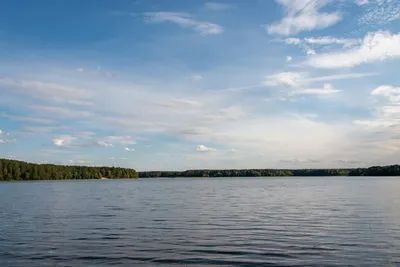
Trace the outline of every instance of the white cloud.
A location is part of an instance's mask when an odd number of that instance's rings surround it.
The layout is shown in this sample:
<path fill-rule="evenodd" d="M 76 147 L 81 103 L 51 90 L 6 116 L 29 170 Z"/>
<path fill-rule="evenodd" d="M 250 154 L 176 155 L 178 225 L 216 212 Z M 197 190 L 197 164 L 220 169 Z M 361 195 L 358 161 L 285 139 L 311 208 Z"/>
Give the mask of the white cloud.
<path fill-rule="evenodd" d="M 305 73 L 291 72 L 283 72 L 275 74 L 266 77 L 266 80 L 262 83 L 266 86 L 277 86 L 294 87 L 299 86 L 300 80 L 304 80 Z"/>
<path fill-rule="evenodd" d="M 397 96 L 400 96 L 400 87 L 395 87 L 388 85 L 383 85 L 374 89 L 371 93 L 371 95 L 378 95 L 387 97 L 390 99 Z"/>
<path fill-rule="evenodd" d="M 376 75 L 376 73 L 358 73 L 336 74 L 332 75 L 311 77 L 308 72 L 282 72 L 274 74 L 265 77 L 263 84 L 265 86 L 282 86 L 291 88 L 292 87 L 303 87 L 315 82 L 320 82 L 337 80 L 356 79 Z"/>
<path fill-rule="evenodd" d="M 340 12 L 333 12 L 329 13 L 319 11 L 331 1 L 299 0 L 276 0 L 276 2 L 282 5 L 285 10 L 285 17 L 281 21 L 265 26 L 269 34 L 276 34 L 288 36 L 289 35 L 296 34 L 303 31 L 309 31 L 317 29 L 322 29 L 333 25 L 339 22 L 342 18 Z"/>
<path fill-rule="evenodd" d="M 205 4 L 205 8 L 215 11 L 221 11 L 230 9 L 235 8 L 235 6 L 230 4 L 226 4 L 214 2 L 208 2 L 206 3 Z"/>
<path fill-rule="evenodd" d="M 85 160 L 68 160 L 69 164 L 76 165 L 89 165 L 90 163 L 89 161 Z"/>
<path fill-rule="evenodd" d="M 334 89 L 332 85 L 330 84 L 324 84 L 323 88 L 314 88 L 298 89 L 291 92 L 290 94 L 296 95 L 299 94 L 318 95 L 329 95 L 338 93 L 341 90 Z"/>
<path fill-rule="evenodd" d="M 276 73 L 265 77 L 265 79 L 260 87 L 283 87 L 279 90 L 275 90 L 272 92 L 270 97 L 265 98 L 266 101 L 270 101 L 279 100 L 284 101 L 292 99 L 287 96 L 312 94 L 317 95 L 329 95 L 337 93 L 341 91 L 333 88 L 331 84 L 325 83 L 323 88 L 313 87 L 312 84 L 322 82 L 326 82 L 338 80 L 356 79 L 371 76 L 377 75 L 377 73 L 355 73 L 337 74 L 322 76 L 318 76 L 312 77 L 309 73 L 305 72 L 283 72 L 279 73 Z M 243 90 L 244 90 L 252 87 L 244 87 Z M 293 91 L 287 91 L 287 89 L 291 89 Z"/>
<path fill-rule="evenodd" d="M 286 59 L 287 63 L 288 62 L 292 61 L 293 58 L 291 56 L 287 56 Z"/>
<path fill-rule="evenodd" d="M 190 99 L 184 98 L 171 98 L 169 99 L 162 99 L 164 100 L 160 102 L 156 102 L 157 105 L 175 109 L 178 108 L 187 107 L 185 108 L 192 107 L 199 107 L 203 104 L 198 101 Z"/>
<path fill-rule="evenodd" d="M 77 68 L 76 70 L 79 72 L 84 72 L 84 69 L 82 68 Z"/>
<path fill-rule="evenodd" d="M 125 146 L 124 150 L 130 152 L 136 151 L 134 150 L 136 149 L 126 147 Z"/>
<path fill-rule="evenodd" d="M 305 62 L 305 64 L 316 68 L 324 68 L 328 69 L 341 68 L 351 68 L 362 64 L 393 59 L 400 57 L 400 34 L 393 34 L 388 31 L 377 31 L 379 32 L 368 33 L 365 37 L 361 45 L 350 50 L 330 53 L 320 54 L 312 57 Z"/>
<path fill-rule="evenodd" d="M 320 163 L 321 161 L 317 159 L 305 159 L 297 158 L 295 159 L 286 159 L 280 160 L 281 163 L 288 164 L 296 164 L 294 165 L 301 164 L 313 164 Z"/>
<path fill-rule="evenodd" d="M 106 136 L 101 138 L 97 138 L 92 132 L 78 132 L 73 135 L 62 135 L 57 138 L 53 139 L 53 145 L 60 147 L 88 147 L 93 146 L 110 147 L 114 147 L 114 145 L 131 145 L 137 143 L 129 136 Z"/>
<path fill-rule="evenodd" d="M 45 126 L 26 126 L 25 125 L 24 130 L 35 133 L 48 133 L 53 131 L 58 128 L 57 127 Z"/>
<path fill-rule="evenodd" d="M 205 21 L 200 21 L 196 20 L 190 15 L 185 13 L 167 12 L 149 12 L 145 14 L 147 21 L 152 22 L 172 22 L 182 27 L 187 28 L 191 28 L 198 32 L 202 35 L 214 35 L 223 33 L 223 28 L 217 24 Z"/>
<path fill-rule="evenodd" d="M 327 81 L 338 80 L 355 79 L 362 78 L 370 76 L 374 76 L 378 74 L 376 73 L 349 73 L 345 74 L 340 74 L 315 77 L 311 77 L 305 78 L 305 81 L 308 82 L 316 82 Z"/>
<path fill-rule="evenodd" d="M 27 108 L 29 108 L 35 112 L 39 113 L 40 115 L 44 117 L 63 118 L 85 118 L 90 117 L 93 115 L 91 112 L 84 110 L 78 110 L 65 107 L 47 106 L 31 106 Z"/>
<path fill-rule="evenodd" d="M 4 114 L 0 114 L 0 116 L 5 117 L 12 120 L 26 122 L 30 123 L 45 124 L 49 124 L 54 123 L 54 121 L 49 119 L 35 117 L 31 117 L 19 116 L 6 114 L 2 113 Z"/>
<path fill-rule="evenodd" d="M 327 81 L 332 80 L 350 78 L 356 78 L 366 74 L 347 74 L 326 76 L 314 77 L 309 77 L 308 73 L 284 72 L 283 73 L 279 73 L 269 76 L 268 75 L 263 83 L 267 86 L 281 86 L 292 89 L 292 91 L 287 92 L 287 96 L 302 95 L 329 95 L 336 94 L 342 90 L 335 89 L 332 84 L 328 83 L 324 84 L 323 88 L 317 88 L 309 87 L 309 85 L 315 82 Z M 287 98 L 281 96 L 280 99 L 283 100 L 287 100 Z M 348 77 L 346 76 L 351 75 Z"/>
<path fill-rule="evenodd" d="M 388 85 L 383 85 L 378 87 L 371 91 L 371 96 L 378 98 L 383 101 L 377 101 L 375 108 L 375 117 L 370 120 L 355 120 L 354 123 L 360 125 L 370 127 L 381 127 L 388 128 L 400 125 L 400 87 L 396 87 Z M 388 131 L 397 133 L 398 130 L 395 127 Z"/>
<path fill-rule="evenodd" d="M 207 147 L 203 145 L 199 145 L 196 147 L 196 151 L 203 152 L 209 152 L 216 151 L 216 149 L 214 148 Z"/>
<path fill-rule="evenodd" d="M 232 107 L 223 108 L 212 114 L 205 114 L 203 118 L 207 121 L 233 121 L 241 119 L 245 117 L 246 115 L 245 111 L 240 107 L 230 106 Z"/>
<path fill-rule="evenodd" d="M 330 45 L 335 44 L 342 45 L 345 47 L 347 47 L 359 44 L 361 41 L 362 40 L 351 38 L 337 38 L 329 36 L 324 36 L 322 37 L 316 37 L 304 38 L 304 42 L 309 44 L 322 45 Z"/>
<path fill-rule="evenodd" d="M 335 163 L 336 163 L 348 165 L 356 165 L 354 164 L 358 165 L 362 163 L 361 161 L 357 160 L 340 159 L 339 159 L 337 160 L 332 161 Z"/>
<path fill-rule="evenodd" d="M 48 83 L 39 81 L 23 80 L 17 80 L 9 78 L 0 78 L 0 85 L 7 86 L 4 88 L 17 88 L 20 93 L 27 94 L 35 98 L 46 100 L 50 102 L 56 102 L 69 104 L 74 105 L 89 106 L 93 104 L 90 100 L 94 95 L 92 91 L 80 88 L 53 83 Z"/>
<path fill-rule="evenodd" d="M 0 144 L 8 144 L 15 143 L 16 141 L 16 139 L 0 139 Z M 4 133 L 0 128 L 0 137 L 5 136 L 10 136 L 10 133 Z"/>
<path fill-rule="evenodd" d="M 325 50 L 335 48 L 338 46 L 345 48 L 352 47 L 358 45 L 362 42 L 362 39 L 350 38 L 338 38 L 330 36 L 322 36 L 320 37 L 309 37 L 301 39 L 297 38 L 287 38 L 282 40 L 280 38 L 276 41 L 281 41 L 287 44 L 299 46 L 308 56 L 317 54 L 316 49 L 323 51 L 327 51 Z"/>
<path fill-rule="evenodd" d="M 0 144 L 9 144 L 17 142 L 16 141 L 16 139 L 0 139 Z"/>
<path fill-rule="evenodd" d="M 358 21 L 360 25 L 375 26 L 388 24 L 400 18 L 400 2 L 396 0 L 368 0 L 370 1 L 363 0 L 359 0 L 355 3 L 359 4 L 363 11 L 361 17 L 359 17 Z"/>
<path fill-rule="evenodd" d="M 308 56 L 315 56 L 316 54 L 315 50 L 311 49 L 308 49 L 306 53 L 307 53 Z"/>
<path fill-rule="evenodd" d="M 107 143 L 110 144 L 127 145 L 137 144 L 136 143 L 136 141 L 130 136 L 107 136 L 103 138 L 101 142 Z"/>
<path fill-rule="evenodd" d="M 228 80 L 215 80 L 212 72 L 202 72 L 207 78 L 199 87 L 188 79 L 181 79 L 197 72 L 190 71 L 177 74 L 177 82 L 170 85 L 162 79 L 159 85 L 155 79 L 150 80 L 154 87 L 142 87 L 115 80 L 92 85 L 96 90 L 95 107 L 67 107 L 54 105 L 55 109 L 40 108 L 36 109 L 29 108 L 28 112 L 34 111 L 31 116 L 49 118 L 60 124 L 69 126 L 65 133 L 77 138 L 71 141 L 58 137 L 53 138 L 62 140 L 53 145 L 54 150 L 61 151 L 92 153 L 92 147 L 99 146 L 98 142 L 112 144 L 125 153 L 131 154 L 122 149 L 135 146 L 118 143 L 115 137 L 108 138 L 91 134 L 84 138 L 75 131 L 111 132 L 118 136 L 127 136 L 131 135 L 136 138 L 128 138 L 129 143 L 141 137 L 156 138 L 167 136 L 181 141 L 176 149 L 165 148 L 164 143 L 160 148 L 164 155 L 154 155 L 155 164 L 149 162 L 147 153 L 143 154 L 143 160 L 140 156 L 135 163 L 140 169 L 151 165 L 155 170 L 164 166 L 171 169 L 178 165 L 186 166 L 186 162 L 179 161 L 179 157 L 191 153 L 204 159 L 195 164 L 199 167 L 215 166 L 221 168 L 235 166 L 246 167 L 271 166 L 276 159 L 295 158 L 318 158 L 326 153 L 342 149 L 341 142 L 346 142 L 345 136 L 349 131 L 342 122 L 338 125 L 323 122 L 323 111 L 317 122 L 302 118 L 286 118 L 286 112 L 298 109 L 295 103 L 280 103 L 277 98 L 266 105 L 260 102 L 272 92 L 282 90 L 278 88 L 264 88 L 248 94 L 219 92 L 211 94 L 203 89 L 218 88 L 223 83 L 235 84 L 238 80 L 241 84 L 248 82 L 234 72 L 228 74 Z M 299 73 L 293 72 L 292 75 L 276 75 L 273 84 L 277 86 L 284 84 L 288 87 L 284 96 L 289 99 L 287 92 L 305 89 L 322 89 L 319 84 L 310 84 L 316 81 L 325 81 L 363 77 L 366 74 L 346 74 L 340 73 L 328 76 L 313 76 L 313 73 Z M 219 149 L 210 153 L 202 153 L 195 150 L 199 143 Z M 59 146 L 79 147 L 79 149 L 55 149 Z M 234 148 L 241 153 L 230 153 L 229 148 Z M 258 77 L 262 71 L 258 71 L 252 78 Z M 115 149 L 103 149 L 104 154 Z M 105 155 L 103 165 L 107 158 L 113 155 Z M 254 155 L 264 154 L 263 159 Z M 81 78 L 83 84 L 87 84 L 85 78 Z M 357 127 L 349 121 L 350 127 Z M 298 139 L 305 140 L 299 144 Z M 342 158 L 336 154 L 334 158 Z M 95 154 L 92 160 L 97 160 Z M 172 161 L 172 155 L 177 158 Z M 297 129 L 289 132 L 288 129 Z M 347 159 L 352 157 L 344 155 Z M 319 112 L 307 110 L 307 112 Z"/>
<path fill-rule="evenodd" d="M 290 44 L 297 45 L 301 43 L 302 41 L 298 38 L 286 38 L 285 40 L 284 38 L 284 42 L 287 44 Z"/>
<path fill-rule="evenodd" d="M 58 147 L 73 147 L 77 146 L 76 139 L 77 141 L 77 138 L 73 136 L 69 135 L 62 135 L 52 140 L 54 145 Z"/>
<path fill-rule="evenodd" d="M 192 79 L 195 81 L 200 81 L 204 79 L 205 78 L 201 75 L 192 75 Z"/>
<path fill-rule="evenodd" d="M 369 3 L 369 0 L 355 0 L 356 4 L 360 6 L 364 5 Z"/>
<path fill-rule="evenodd" d="M 102 141 L 98 141 L 96 142 L 99 146 L 106 147 L 113 147 L 113 144 Z"/>

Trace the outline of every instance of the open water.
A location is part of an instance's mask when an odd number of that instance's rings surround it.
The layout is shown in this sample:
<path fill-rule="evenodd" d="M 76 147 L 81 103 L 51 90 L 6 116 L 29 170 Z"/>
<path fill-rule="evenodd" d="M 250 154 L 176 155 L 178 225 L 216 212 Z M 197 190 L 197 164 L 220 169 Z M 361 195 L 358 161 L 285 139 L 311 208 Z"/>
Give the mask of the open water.
<path fill-rule="evenodd" d="M 68 266 L 75 267 L 113 266 L 300 266 L 400 266 L 400 178 L 366 177 L 352 177 L 296 178 L 234 178 L 110 180 L 100 181 L 57 181 L 0 183 L 0 267 Z"/>

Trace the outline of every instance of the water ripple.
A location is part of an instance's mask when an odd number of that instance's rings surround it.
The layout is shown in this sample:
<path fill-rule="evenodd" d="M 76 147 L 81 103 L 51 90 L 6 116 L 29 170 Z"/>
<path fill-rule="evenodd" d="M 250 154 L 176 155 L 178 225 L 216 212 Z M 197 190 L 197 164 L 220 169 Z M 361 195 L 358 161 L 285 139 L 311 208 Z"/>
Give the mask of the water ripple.
<path fill-rule="evenodd" d="M 120 266 L 244 266 L 396 266 L 400 264 L 400 212 L 398 208 L 400 185 L 400 178 L 351 178 L 333 177 L 313 179 L 302 178 L 187 179 L 164 179 L 129 181 L 110 181 L 106 183 L 95 181 L 8 183 L 0 184 L 0 266 L 14 267 L 37 266 L 77 267 Z"/>

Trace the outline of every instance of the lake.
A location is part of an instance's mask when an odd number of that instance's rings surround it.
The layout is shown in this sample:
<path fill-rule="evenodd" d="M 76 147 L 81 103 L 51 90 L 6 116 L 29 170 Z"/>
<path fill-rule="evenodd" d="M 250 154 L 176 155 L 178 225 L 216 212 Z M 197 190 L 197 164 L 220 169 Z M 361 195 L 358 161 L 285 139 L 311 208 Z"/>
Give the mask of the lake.
<path fill-rule="evenodd" d="M 99 181 L 56 181 L 0 183 L 0 267 L 40 266 L 75 267 L 112 266 L 328 266 L 400 266 L 400 178 L 358 177 L 311 177 L 307 178 L 296 177 L 292 178 L 228 178 L 111 180 Z"/>

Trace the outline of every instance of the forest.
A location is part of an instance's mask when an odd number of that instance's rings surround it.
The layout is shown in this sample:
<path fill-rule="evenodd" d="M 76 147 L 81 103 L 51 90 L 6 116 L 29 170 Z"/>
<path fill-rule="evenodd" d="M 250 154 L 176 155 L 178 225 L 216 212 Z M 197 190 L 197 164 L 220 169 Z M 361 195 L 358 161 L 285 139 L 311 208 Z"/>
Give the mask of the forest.
<path fill-rule="evenodd" d="M 219 170 L 206 170 L 166 171 L 157 171 L 137 172 L 133 169 L 114 167 L 71 166 L 48 164 L 37 164 L 14 160 L 4 159 L 0 159 L 0 181 L 23 180 L 62 180 L 85 179 L 98 179 L 102 178 L 117 179 L 144 178 L 173 178 L 196 177 L 272 177 L 305 176 L 400 176 L 400 165 L 380 166 L 365 168 L 321 169 L 241 169 Z"/>
<path fill-rule="evenodd" d="M 0 181 L 19 180 L 61 180 L 84 179 L 94 179 L 107 178 L 111 179 L 130 178 L 138 178 L 138 173 L 133 169 L 113 167 L 99 167 L 77 166 L 70 166 L 47 164 L 38 164 L 30 163 L 14 160 L 4 159 L 0 159 Z"/>
<path fill-rule="evenodd" d="M 376 166 L 368 168 L 358 168 L 350 169 L 352 168 L 334 169 L 241 169 L 219 170 L 188 170 L 180 172 L 168 171 L 159 171 L 139 172 L 139 178 L 186 177 L 260 177 L 305 176 L 400 176 L 400 165 L 392 165 L 390 166 Z"/>

